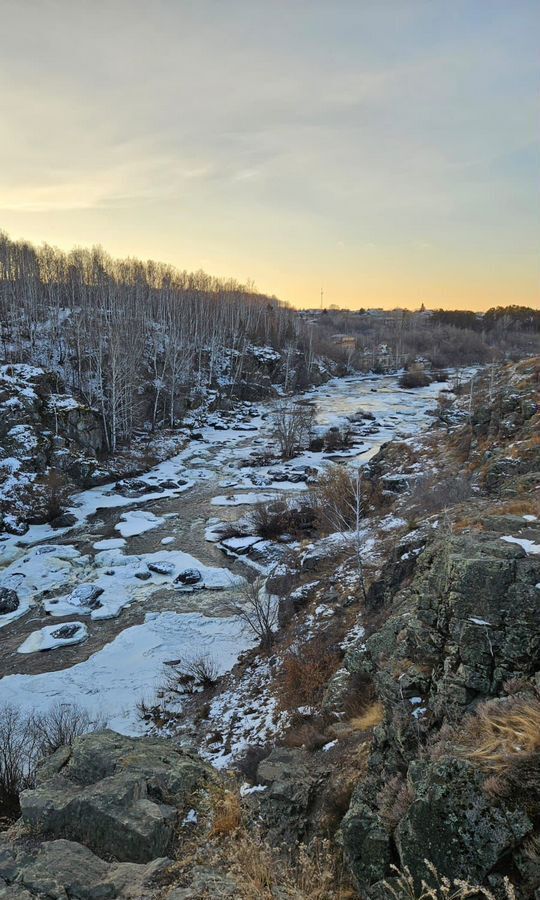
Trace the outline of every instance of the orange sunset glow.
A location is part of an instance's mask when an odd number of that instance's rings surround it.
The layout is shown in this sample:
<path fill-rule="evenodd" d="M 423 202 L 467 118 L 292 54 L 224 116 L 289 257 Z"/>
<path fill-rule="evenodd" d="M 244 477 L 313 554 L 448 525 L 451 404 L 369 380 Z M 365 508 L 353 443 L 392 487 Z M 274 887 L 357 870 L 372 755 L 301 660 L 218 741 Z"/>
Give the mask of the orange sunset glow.
<path fill-rule="evenodd" d="M 540 229 L 537 35 L 540 29 L 540 6 L 531 0 L 447 3 L 440 0 L 335 0 L 196 2 L 111 2 L 104 17 L 100 5 L 58 0 L 36 5 L 4 0 L 2 8 L 0 187 L 0 226 L 12 237 L 69 248 L 99 244 L 114 256 L 135 256 L 240 279 L 297 307 L 319 306 L 321 287 L 325 304 L 347 307 L 418 307 L 484 310 L 496 305 L 519 304 L 540 308 Z"/>

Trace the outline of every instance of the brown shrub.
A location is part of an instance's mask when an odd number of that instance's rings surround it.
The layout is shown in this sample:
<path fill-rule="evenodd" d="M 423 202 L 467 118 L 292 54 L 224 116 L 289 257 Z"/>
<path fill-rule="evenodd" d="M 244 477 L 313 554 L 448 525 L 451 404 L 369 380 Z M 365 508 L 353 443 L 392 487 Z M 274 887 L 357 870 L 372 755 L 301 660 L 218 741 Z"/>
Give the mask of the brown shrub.
<path fill-rule="evenodd" d="M 431 382 L 430 376 L 419 366 L 410 366 L 402 375 L 399 380 L 400 387 L 407 389 L 411 389 L 428 386 Z"/>
<path fill-rule="evenodd" d="M 318 524 L 321 530 L 326 533 L 338 531 L 346 531 L 356 523 L 358 492 L 358 483 L 356 475 L 347 468 L 336 464 L 330 466 L 320 474 L 316 483 L 310 489 L 313 505 L 316 511 Z"/>
<path fill-rule="evenodd" d="M 329 679 L 340 663 L 340 655 L 320 636 L 288 652 L 284 658 L 278 682 L 278 696 L 279 704 L 282 709 L 289 709 L 304 705 L 313 706 L 320 702 L 325 687 Z"/>

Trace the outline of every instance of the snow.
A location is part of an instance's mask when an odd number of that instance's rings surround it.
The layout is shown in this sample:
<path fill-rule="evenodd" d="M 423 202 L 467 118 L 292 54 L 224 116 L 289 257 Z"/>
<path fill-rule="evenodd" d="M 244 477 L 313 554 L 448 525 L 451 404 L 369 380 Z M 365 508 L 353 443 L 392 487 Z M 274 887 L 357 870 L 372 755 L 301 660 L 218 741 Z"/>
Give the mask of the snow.
<path fill-rule="evenodd" d="M 195 646 L 212 657 L 220 674 L 228 671 L 236 661 L 238 654 L 252 645 L 252 641 L 237 618 L 211 618 L 198 614 L 179 614 L 171 612 L 147 614 L 144 624 L 128 627 L 112 641 L 88 659 L 64 670 L 31 675 L 8 675 L 0 681 L 2 701 L 15 705 L 24 713 L 36 709 L 45 710 L 59 700 L 67 704 L 77 704 L 93 715 L 104 717 L 111 728 L 125 734 L 138 734 L 144 732 L 144 726 L 137 714 L 136 705 L 141 699 L 153 702 L 155 692 L 163 681 L 163 665 L 166 661 L 192 655 Z"/>
<path fill-rule="evenodd" d="M 306 451 L 290 463 L 274 462 L 259 467 L 254 454 L 272 451 L 271 418 L 265 418 L 272 405 L 243 404 L 236 413 L 215 413 L 207 423 L 194 412 L 191 423 L 203 436 L 135 480 L 142 483 L 142 494 L 111 483 L 78 493 L 68 511 L 76 516 L 76 529 L 93 518 L 98 510 L 125 510 L 116 528 L 119 537 L 104 537 L 94 542 L 95 559 L 81 554 L 74 546 L 42 543 L 57 540 L 73 529 L 52 530 L 48 525 L 32 525 L 25 535 L 7 535 L 0 545 L 0 584 L 16 589 L 21 603 L 16 612 L 2 617 L 2 625 L 25 613 L 39 601 L 55 616 L 88 616 L 94 620 L 118 615 L 126 605 L 144 599 L 149 602 L 155 590 L 194 590 L 174 583 L 183 569 L 197 568 L 203 577 L 196 588 L 231 588 L 242 581 L 225 569 L 205 566 L 187 552 L 162 549 L 154 553 L 136 554 L 126 552 L 128 541 L 162 525 L 165 519 L 141 508 L 154 500 L 172 498 L 209 479 L 222 482 L 222 492 L 210 501 L 217 507 L 247 506 L 307 490 L 305 481 L 294 481 L 298 476 L 307 477 L 330 463 L 329 454 Z M 192 613 L 153 612 L 147 615 L 143 624 L 126 628 L 112 641 L 88 659 L 62 671 L 30 675 L 8 675 L 0 681 L 0 703 L 7 699 L 26 709 L 48 706 L 59 698 L 85 706 L 91 714 L 104 713 L 112 726 L 131 734 L 145 729 L 134 708 L 141 696 L 151 697 L 162 679 L 162 662 L 193 654 L 193 648 L 218 655 L 221 671 L 226 671 L 250 643 L 239 622 L 230 618 L 212 618 Z M 343 423 L 361 407 L 375 415 L 377 420 L 353 425 L 355 442 L 346 465 L 364 464 L 384 443 L 399 434 L 411 437 L 432 421 L 426 414 L 441 386 L 406 395 L 397 386 L 397 377 L 356 377 L 345 380 L 334 380 L 303 395 L 316 404 L 318 425 L 323 432 L 331 425 Z M 250 744 L 268 740 L 281 730 L 286 719 L 268 690 L 269 669 L 262 667 L 230 690 L 210 701 L 209 723 L 229 734 L 221 745 L 203 749 L 206 757 L 223 767 Z M 43 374 L 41 369 L 22 367 L 0 367 L 0 376 L 21 380 L 18 397 L 37 397 L 29 381 Z M 266 543 L 253 535 L 228 539 L 228 548 L 236 554 L 254 547 L 256 556 Z M 216 519 L 207 520 L 205 539 L 216 542 L 222 539 L 224 525 Z M 0 464 L 9 477 L 33 478 L 33 474 L 19 473 L 20 461 L 11 457 Z M 355 538 L 352 534 L 337 534 L 327 539 L 333 549 L 339 549 Z M 94 609 L 77 587 L 103 590 Z M 366 534 L 362 553 L 367 557 L 374 552 L 374 540 Z M 401 525 L 400 520 L 389 516 L 385 524 L 388 531 Z M 34 648 L 44 640 L 40 630 L 31 635 Z M 358 642 L 364 631 L 359 623 L 351 634 Z M 160 539 L 163 549 L 176 539 L 169 535 Z M 162 488 L 161 483 L 185 480 L 186 484 Z M 272 481 L 278 471 L 285 475 L 285 481 Z M 149 564 L 160 566 L 163 573 L 148 570 Z M 319 607 L 320 615 L 332 614 L 326 606 Z M 254 685 L 258 702 L 253 710 Z M 150 576 L 142 582 L 135 574 Z M 58 631 L 60 623 L 46 627 Z"/>
<path fill-rule="evenodd" d="M 52 394 L 48 399 L 48 406 L 53 411 L 69 411 L 77 409 L 81 406 L 76 399 L 70 395 L 60 394 Z"/>
<path fill-rule="evenodd" d="M 211 501 L 211 505 L 218 506 L 229 506 L 252 505 L 259 503 L 269 502 L 276 499 L 276 495 L 268 492 L 264 493 L 245 492 L 245 493 L 232 494 L 224 496 L 220 495 L 213 497 Z"/>
<path fill-rule="evenodd" d="M 255 794 L 265 792 L 268 786 L 259 784 L 251 786 L 246 782 L 241 785 L 240 790 L 240 796 L 242 797 L 249 796 Z"/>
<path fill-rule="evenodd" d="M 56 649 L 73 644 L 80 643 L 88 638 L 88 629 L 82 622 L 71 622 L 63 625 L 57 624 L 45 627 L 32 633 L 18 649 L 18 653 L 25 654 Z M 75 633 L 62 636 L 62 629 L 66 629 L 69 632 L 73 631 Z"/>
<path fill-rule="evenodd" d="M 120 522 L 115 526 L 115 530 L 119 531 L 122 537 L 130 537 L 144 533 L 164 523 L 163 517 L 159 517 L 148 511 L 140 510 L 134 510 L 122 514 Z"/>
<path fill-rule="evenodd" d="M 98 541 L 93 545 L 94 549 L 99 550 L 108 550 L 119 549 L 126 545 L 126 540 L 123 538 L 112 538 L 110 539 L 105 539 Z"/>
<path fill-rule="evenodd" d="M 538 517 L 535 515 L 530 514 L 526 514 L 522 516 L 526 521 L 533 522 L 537 521 Z"/>
<path fill-rule="evenodd" d="M 236 537 L 224 539 L 221 541 L 221 545 L 228 550 L 239 553 L 244 552 L 262 541 L 260 536 L 249 535 L 249 536 Z"/>
<path fill-rule="evenodd" d="M 325 744 L 322 748 L 323 752 L 327 752 L 334 748 L 337 744 L 338 743 L 337 739 L 334 740 Z"/>
<path fill-rule="evenodd" d="M 489 626 L 492 624 L 487 621 L 480 618 L 475 617 L 471 617 L 470 616 L 469 621 L 477 625 L 484 626 Z"/>
<path fill-rule="evenodd" d="M 501 539 L 509 543 L 513 543 L 518 545 L 522 547 L 527 553 L 533 553 L 535 554 L 540 553 L 540 544 L 536 544 L 531 540 L 522 538 L 518 538 L 511 536 L 503 536 Z"/>

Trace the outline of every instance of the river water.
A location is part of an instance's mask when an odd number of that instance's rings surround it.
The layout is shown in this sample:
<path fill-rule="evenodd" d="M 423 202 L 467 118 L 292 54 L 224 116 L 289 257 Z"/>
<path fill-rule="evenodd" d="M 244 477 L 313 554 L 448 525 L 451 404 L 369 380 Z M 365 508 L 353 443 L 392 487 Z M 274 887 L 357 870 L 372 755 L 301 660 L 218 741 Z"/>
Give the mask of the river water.
<path fill-rule="evenodd" d="M 240 562 L 228 559 L 204 534 L 209 521 L 235 519 L 260 497 L 275 497 L 276 490 L 305 491 L 303 482 L 271 482 L 272 473 L 279 465 L 250 465 L 251 456 L 272 446 L 270 404 L 245 404 L 234 416 L 214 417 L 201 430 L 201 438 L 142 478 L 142 492 L 136 498 L 109 485 L 80 493 L 72 506 L 79 520 L 76 526 L 56 534 L 47 526 L 33 526 L 23 539 L 11 537 L 0 544 L 0 584 L 17 590 L 21 603 L 16 614 L 0 617 L 0 704 L 12 703 L 23 709 L 46 708 L 54 703 L 75 703 L 107 718 L 112 728 L 135 734 L 143 728 L 137 713 L 138 701 L 151 702 L 163 678 L 163 663 L 204 653 L 210 653 L 223 673 L 253 641 L 227 609 L 232 595 L 236 597 L 245 569 Z M 318 424 L 326 428 L 344 422 L 360 410 L 375 417 L 357 426 L 356 445 L 346 461 L 355 465 L 367 461 L 386 440 L 411 437 L 431 422 L 428 413 L 442 385 L 411 391 L 400 390 L 395 376 L 361 376 L 335 380 L 302 396 L 315 404 Z M 102 591 L 97 609 L 86 608 L 72 592 L 81 585 L 95 585 Z M 205 588 L 189 591 L 178 588 L 173 579 L 189 568 L 198 570 Z M 304 453 L 290 464 L 322 467 L 329 459 L 324 454 Z M 68 623 L 77 626 L 73 644 L 50 635 Z M 149 563 L 164 570 L 148 572 Z M 174 488 L 177 478 L 187 483 Z"/>

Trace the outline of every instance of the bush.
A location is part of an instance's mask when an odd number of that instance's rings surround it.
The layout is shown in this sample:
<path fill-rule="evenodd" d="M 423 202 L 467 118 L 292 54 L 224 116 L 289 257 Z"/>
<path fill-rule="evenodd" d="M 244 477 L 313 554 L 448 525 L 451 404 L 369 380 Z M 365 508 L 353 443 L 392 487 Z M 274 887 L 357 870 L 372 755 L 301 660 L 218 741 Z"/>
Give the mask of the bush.
<path fill-rule="evenodd" d="M 276 408 L 272 416 L 273 430 L 272 434 L 278 445 L 280 454 L 283 459 L 291 459 L 298 450 L 302 448 L 303 444 L 309 444 L 311 433 L 315 419 L 315 410 L 313 406 L 292 401 L 283 401 Z"/>
<path fill-rule="evenodd" d="M 399 512 L 416 517 L 427 515 L 431 515 L 452 507 L 469 499 L 474 496 L 471 483 L 468 479 L 462 476 L 457 476 L 442 479 L 436 475 L 426 475 L 416 479 L 411 491 L 404 500 L 404 505 Z"/>
<path fill-rule="evenodd" d="M 189 693 L 199 688 L 207 689 L 215 685 L 219 676 L 218 666 L 214 659 L 208 654 L 201 654 L 177 664 L 171 669 L 166 669 L 165 690 L 178 694 Z"/>
<path fill-rule="evenodd" d="M 312 504 L 284 499 L 283 500 L 256 504 L 251 514 L 251 520 L 255 533 L 268 540 L 274 540 L 285 534 L 289 534 L 293 536 L 301 536 L 312 530 L 315 526 L 317 513 Z"/>
<path fill-rule="evenodd" d="M 278 683 L 279 702 L 282 709 L 290 709 L 302 706 L 312 706 L 318 704 L 328 681 L 339 665 L 340 661 L 340 656 L 334 648 L 328 646 L 327 642 L 319 636 L 287 653 L 284 658 Z"/>
<path fill-rule="evenodd" d="M 309 487 L 319 526 L 323 532 L 347 531 L 356 524 L 358 508 L 358 495 L 359 487 L 357 475 L 346 467 L 335 464 L 329 467 L 320 474 L 316 484 Z"/>
<path fill-rule="evenodd" d="M 431 382 L 430 376 L 420 367 L 411 367 L 403 373 L 399 380 L 399 386 L 407 389 L 411 389 L 428 386 Z"/>

